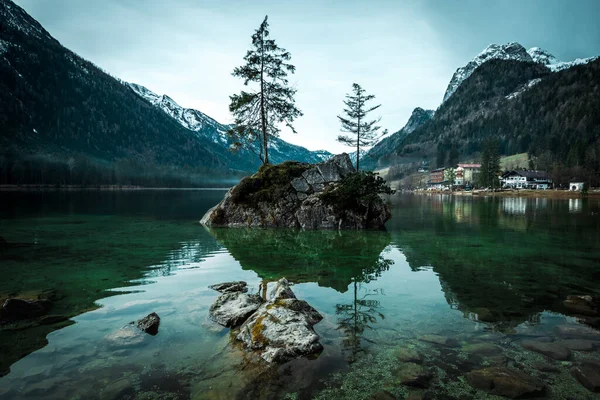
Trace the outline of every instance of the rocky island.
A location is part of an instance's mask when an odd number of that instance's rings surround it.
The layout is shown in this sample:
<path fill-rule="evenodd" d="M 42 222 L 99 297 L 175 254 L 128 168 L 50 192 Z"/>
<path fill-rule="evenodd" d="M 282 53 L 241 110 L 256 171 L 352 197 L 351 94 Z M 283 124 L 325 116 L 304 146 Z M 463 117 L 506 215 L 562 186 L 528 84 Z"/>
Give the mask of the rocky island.
<path fill-rule="evenodd" d="M 356 172 L 348 155 L 344 153 L 317 164 L 294 162 L 286 162 L 276 165 L 263 165 L 256 174 L 246 178 L 228 191 L 223 200 L 204 215 L 200 222 L 206 226 L 219 227 L 301 228 L 306 229 L 384 229 L 384 224 L 391 216 L 388 206 L 378 195 L 393 193 L 383 179 L 371 172 Z"/>

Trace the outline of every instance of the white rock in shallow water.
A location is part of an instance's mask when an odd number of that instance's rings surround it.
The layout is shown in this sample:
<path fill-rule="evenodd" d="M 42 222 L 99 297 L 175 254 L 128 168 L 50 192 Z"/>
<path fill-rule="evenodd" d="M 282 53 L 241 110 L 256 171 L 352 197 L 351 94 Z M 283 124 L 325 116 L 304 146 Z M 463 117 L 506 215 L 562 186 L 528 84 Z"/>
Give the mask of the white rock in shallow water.
<path fill-rule="evenodd" d="M 268 362 L 283 362 L 295 358 L 312 354 L 319 353 L 323 348 L 319 341 L 319 337 L 312 327 L 322 319 L 322 315 L 305 301 L 296 299 L 286 279 L 281 279 L 271 295 L 271 300 L 260 307 L 241 327 L 237 339 L 242 341 L 248 348 L 262 351 L 261 357 Z"/>
<path fill-rule="evenodd" d="M 270 300 L 273 301 L 283 299 L 296 299 L 295 295 L 289 286 L 289 283 L 286 278 L 281 278 L 277 283 L 275 287 L 272 291 L 270 295 Z"/>
<path fill-rule="evenodd" d="M 253 313 L 257 310 L 264 301 L 258 294 L 247 294 L 240 292 L 233 292 L 231 293 L 225 293 L 219 296 L 215 302 L 211 306 L 209 312 L 210 317 L 216 322 L 226 327 L 235 327 L 241 324 Z"/>

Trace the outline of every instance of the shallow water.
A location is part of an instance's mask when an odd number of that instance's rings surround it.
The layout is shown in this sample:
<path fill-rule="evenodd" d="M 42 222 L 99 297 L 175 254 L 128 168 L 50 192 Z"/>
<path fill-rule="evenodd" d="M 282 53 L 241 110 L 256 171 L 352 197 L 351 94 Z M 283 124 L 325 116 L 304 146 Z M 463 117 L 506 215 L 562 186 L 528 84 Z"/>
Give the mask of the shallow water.
<path fill-rule="evenodd" d="M 22 245 L 0 250 L 0 296 L 52 289 L 57 291 L 51 314 L 73 316 L 70 322 L 24 329 L 0 330 L 0 369 L 10 366 L 10 373 L 0 379 L 0 398 L 122 398 L 129 399 L 333 398 L 362 399 L 384 388 L 400 399 L 412 394 L 429 398 L 489 398 L 489 393 L 471 387 L 465 378 L 467 372 L 490 366 L 521 370 L 546 384 L 545 398 L 599 398 L 573 378 L 571 369 L 585 359 L 600 359 L 600 333 L 584 324 L 597 325 L 597 320 L 576 318 L 562 303 L 569 294 L 600 296 L 600 204 L 595 200 L 580 199 L 458 198 L 442 195 L 394 195 L 392 215 L 387 232 L 303 232 L 284 230 L 204 229 L 196 221 L 223 196 L 223 191 L 142 191 L 138 192 L 69 192 L 1 193 L 3 207 L 0 223 L 3 238 Z M 246 280 L 254 292 L 262 281 L 272 285 L 283 276 L 294 283 L 293 291 L 321 312 L 325 319 L 314 327 L 325 347 L 321 355 L 270 368 L 233 341 L 230 332 L 207 319 L 208 309 L 218 294 L 206 286 L 228 280 Z M 564 325 L 577 328 L 596 347 L 587 351 L 573 351 L 568 360 L 556 360 L 521 347 L 523 339 L 564 343 Z M 120 328 L 154 311 L 162 317 L 158 335 L 126 344 L 109 340 Z M 402 382 L 406 362 L 399 361 L 398 353 L 408 348 L 420 354 L 419 368 L 429 376 L 426 382 L 409 385 Z M 428 333 L 452 339 L 452 347 L 423 341 Z M 472 344 L 494 344 L 492 354 L 474 352 Z"/>

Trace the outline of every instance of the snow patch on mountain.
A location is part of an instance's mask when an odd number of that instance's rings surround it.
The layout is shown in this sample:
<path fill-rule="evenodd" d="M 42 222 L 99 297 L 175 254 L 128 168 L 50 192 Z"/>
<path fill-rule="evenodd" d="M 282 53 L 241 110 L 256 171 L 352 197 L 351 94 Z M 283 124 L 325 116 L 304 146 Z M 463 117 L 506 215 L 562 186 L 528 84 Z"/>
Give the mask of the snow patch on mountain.
<path fill-rule="evenodd" d="M 197 110 L 182 107 L 177 102 L 167 95 L 159 95 L 141 85 L 133 83 L 126 83 L 134 92 L 176 120 L 179 124 L 192 131 L 207 137 L 204 133 L 210 128 L 218 133 L 217 135 L 211 134 L 209 139 L 215 143 L 227 144 L 228 139 L 226 134 L 228 127 L 219 123 L 205 114 Z"/>
<path fill-rule="evenodd" d="M 333 154 L 328 151 L 324 150 L 317 150 L 311 152 L 321 161 L 326 161 L 330 159 L 333 155 Z"/>
<path fill-rule="evenodd" d="M 580 58 L 567 62 L 558 60 L 556 57 L 547 51 L 538 47 L 534 47 L 528 50 L 528 54 L 532 57 L 533 61 L 538 63 L 544 65 L 553 72 L 564 70 L 572 67 L 578 65 L 586 64 L 597 59 L 599 57 Z"/>
<path fill-rule="evenodd" d="M 510 100 L 515 98 L 527 90 L 534 86 L 540 82 L 541 82 L 541 78 L 536 78 L 529 81 L 525 84 L 520 87 L 515 91 L 509 95 L 505 96 L 505 98 Z"/>
<path fill-rule="evenodd" d="M 10 42 L 0 39 L 0 55 L 1 55 L 5 54 L 8 50 L 10 45 Z"/>

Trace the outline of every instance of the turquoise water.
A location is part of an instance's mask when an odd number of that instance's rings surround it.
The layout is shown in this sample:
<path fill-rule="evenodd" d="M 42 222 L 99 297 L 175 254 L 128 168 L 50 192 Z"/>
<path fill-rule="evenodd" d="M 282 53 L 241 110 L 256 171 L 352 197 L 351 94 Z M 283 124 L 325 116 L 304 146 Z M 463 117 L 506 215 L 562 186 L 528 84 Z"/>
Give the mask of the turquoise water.
<path fill-rule="evenodd" d="M 574 379 L 570 370 L 584 360 L 600 360 L 600 348 L 572 352 L 569 360 L 556 360 L 522 348 L 522 339 L 564 341 L 560 333 L 565 326 L 585 330 L 588 339 L 600 342 L 600 332 L 587 326 L 598 324 L 593 318 L 581 319 L 570 313 L 562 303 L 569 294 L 600 296 L 600 202 L 590 199 L 461 198 L 442 195 L 396 195 L 391 199 L 393 217 L 386 232 L 303 232 L 283 230 L 205 229 L 196 221 L 225 194 L 221 191 L 141 191 L 137 192 L 65 192 L 1 193 L 3 207 L 0 221 L 1 235 L 10 242 L 21 244 L 0 250 L 0 298 L 52 289 L 56 291 L 51 314 L 71 317 L 71 321 L 52 325 L 3 327 L 0 331 L 1 365 L 7 375 L 0 378 L 0 398 L 248 399 L 273 398 L 365 399 L 384 388 L 398 398 L 497 398 L 470 386 L 465 377 L 468 372 L 493 365 L 523 371 L 546 384 L 545 398 L 600 398 Z M 208 309 L 217 296 L 207 285 L 230 280 L 246 280 L 254 293 L 262 282 L 271 286 L 283 276 L 292 282 L 295 294 L 311 304 L 325 317 L 315 328 L 325 348 L 317 358 L 295 360 L 280 366 L 268 366 L 237 344 L 230 333 L 208 319 Z M 154 311 L 162 317 L 158 335 L 128 344 L 110 340 L 121 327 Z M 419 368 L 428 374 L 427 382 L 416 385 L 403 382 L 406 364 L 397 354 L 408 349 L 419 354 Z M 444 336 L 456 344 L 446 347 L 422 340 L 429 334 Z M 495 344 L 494 354 L 473 354 L 473 344 Z"/>

